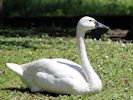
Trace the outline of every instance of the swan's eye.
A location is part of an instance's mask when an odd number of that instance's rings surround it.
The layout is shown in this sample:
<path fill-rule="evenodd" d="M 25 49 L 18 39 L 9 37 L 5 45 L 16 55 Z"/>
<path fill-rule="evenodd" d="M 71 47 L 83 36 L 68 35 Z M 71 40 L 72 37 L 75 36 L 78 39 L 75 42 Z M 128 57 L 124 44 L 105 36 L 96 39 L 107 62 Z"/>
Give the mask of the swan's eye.
<path fill-rule="evenodd" d="M 89 21 L 91 22 L 93 20 L 90 19 Z"/>

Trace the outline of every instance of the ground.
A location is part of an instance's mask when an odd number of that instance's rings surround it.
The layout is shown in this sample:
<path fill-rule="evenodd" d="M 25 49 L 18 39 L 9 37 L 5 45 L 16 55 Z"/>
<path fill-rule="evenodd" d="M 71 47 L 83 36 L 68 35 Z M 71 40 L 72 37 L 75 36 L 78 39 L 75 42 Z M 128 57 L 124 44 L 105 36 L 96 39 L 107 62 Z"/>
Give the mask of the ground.
<path fill-rule="evenodd" d="M 133 44 L 129 42 L 124 43 L 121 41 L 113 41 L 109 39 L 104 40 L 98 40 L 86 38 L 85 42 L 86 42 L 87 53 L 91 63 L 93 67 L 102 80 L 103 85 L 103 89 L 100 93 L 94 94 L 89 94 L 85 96 L 63 95 L 56 95 L 49 93 L 45 92 L 41 93 L 31 93 L 29 89 L 27 87 L 14 72 L 7 68 L 6 63 L 8 62 L 12 62 L 20 64 L 26 63 L 35 60 L 46 57 L 49 58 L 54 58 L 56 57 L 69 59 L 77 63 L 79 63 L 78 56 L 77 57 L 76 39 L 73 37 L 51 37 L 47 35 L 43 35 L 38 37 L 36 36 L 25 36 L 23 37 L 19 36 L 15 37 L 3 36 L 1 34 L 0 39 L 0 99 L 6 100 L 9 99 L 31 99 L 50 100 L 48 99 L 55 100 L 89 100 L 87 99 L 96 100 L 132 100 L 133 98 L 133 64 Z"/>

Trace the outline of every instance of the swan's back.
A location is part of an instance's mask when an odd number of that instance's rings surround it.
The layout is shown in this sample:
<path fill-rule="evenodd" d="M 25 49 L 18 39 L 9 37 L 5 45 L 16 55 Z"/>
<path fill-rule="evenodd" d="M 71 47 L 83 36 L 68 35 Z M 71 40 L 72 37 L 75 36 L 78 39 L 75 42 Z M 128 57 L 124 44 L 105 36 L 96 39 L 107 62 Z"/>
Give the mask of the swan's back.
<path fill-rule="evenodd" d="M 56 76 L 57 77 L 62 77 L 66 76 L 69 77 L 67 76 L 74 77 L 85 77 L 83 72 L 80 66 L 81 65 L 76 64 L 76 63 L 66 59 L 48 59 L 44 58 L 46 59 L 41 59 L 36 61 L 25 64 L 22 64 L 21 67 L 23 68 L 24 72 L 27 72 L 32 75 L 33 74 L 37 73 L 38 72 L 42 72 L 52 74 Z"/>

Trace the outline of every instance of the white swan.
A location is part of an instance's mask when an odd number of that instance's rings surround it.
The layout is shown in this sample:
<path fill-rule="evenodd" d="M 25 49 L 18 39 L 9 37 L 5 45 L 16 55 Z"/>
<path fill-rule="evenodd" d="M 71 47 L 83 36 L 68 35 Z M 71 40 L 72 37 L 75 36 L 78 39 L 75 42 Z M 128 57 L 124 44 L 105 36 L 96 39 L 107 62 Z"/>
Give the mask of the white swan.
<path fill-rule="evenodd" d="M 66 94 L 83 95 L 87 94 L 91 92 L 96 92 L 101 91 L 102 87 L 102 83 L 99 77 L 95 72 L 92 67 L 87 57 L 84 41 L 84 36 L 86 31 L 98 28 L 108 28 L 108 27 L 98 22 L 94 19 L 90 17 L 86 16 L 79 20 L 78 25 L 77 23 L 76 35 L 78 46 L 78 53 L 81 66 L 77 64 L 76 63 L 66 59 L 57 58 L 53 59 L 48 59 L 46 58 L 35 61 L 28 63 L 20 65 L 12 63 L 7 63 L 7 66 L 19 75 L 23 82 L 30 88 L 32 92 L 44 91 L 61 94 Z"/>

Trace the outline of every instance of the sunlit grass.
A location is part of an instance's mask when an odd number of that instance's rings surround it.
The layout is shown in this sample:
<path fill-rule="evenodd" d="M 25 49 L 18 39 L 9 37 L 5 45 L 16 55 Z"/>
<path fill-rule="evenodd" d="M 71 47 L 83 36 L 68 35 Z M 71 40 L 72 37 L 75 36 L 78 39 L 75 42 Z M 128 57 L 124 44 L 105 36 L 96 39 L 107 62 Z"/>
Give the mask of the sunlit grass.
<path fill-rule="evenodd" d="M 77 53 L 76 43 L 76 39 L 75 38 L 53 37 L 45 37 L 41 38 L 35 37 L 14 37 L 10 38 L 4 37 L 0 37 L 0 99 L 40 99 L 45 100 L 43 99 L 49 100 L 47 99 L 64 100 L 77 100 L 79 99 L 86 100 L 90 99 L 95 100 L 102 100 L 106 99 L 122 100 L 120 99 L 126 100 L 133 99 L 133 44 L 131 43 L 113 42 L 111 40 L 105 41 L 96 40 L 88 39 L 85 40 L 86 44 L 87 52 L 90 60 L 93 67 L 101 78 L 103 85 L 103 89 L 100 93 L 96 94 L 92 94 L 85 96 L 76 96 L 70 95 L 72 96 L 64 95 L 55 95 L 43 92 L 44 93 L 31 93 L 28 89 L 14 72 L 8 69 L 5 65 L 8 62 L 12 62 L 20 64 L 26 63 L 35 60 L 46 57 L 47 58 L 53 58 L 57 57 L 64 58 L 72 60 L 77 63 L 79 63 Z"/>

